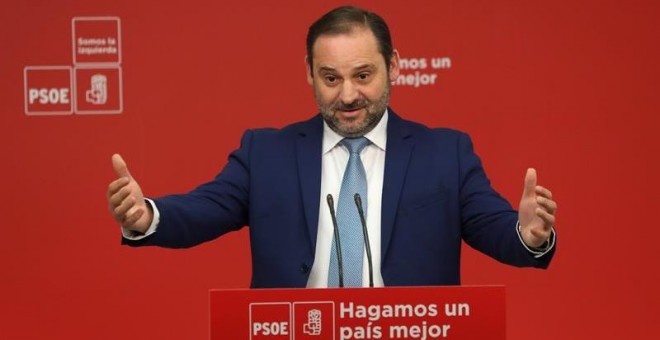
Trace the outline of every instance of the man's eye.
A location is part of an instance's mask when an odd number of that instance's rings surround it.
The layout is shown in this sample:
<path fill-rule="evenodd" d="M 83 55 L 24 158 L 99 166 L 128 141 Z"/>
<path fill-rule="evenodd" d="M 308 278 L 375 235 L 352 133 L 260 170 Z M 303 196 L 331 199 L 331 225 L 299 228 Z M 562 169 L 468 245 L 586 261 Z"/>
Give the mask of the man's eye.
<path fill-rule="evenodd" d="M 370 75 L 367 73 L 361 73 L 357 75 L 360 80 L 365 80 L 369 78 Z"/>
<path fill-rule="evenodd" d="M 337 77 L 330 75 L 326 76 L 325 77 L 325 78 L 328 83 L 332 83 L 336 82 L 337 78 Z"/>

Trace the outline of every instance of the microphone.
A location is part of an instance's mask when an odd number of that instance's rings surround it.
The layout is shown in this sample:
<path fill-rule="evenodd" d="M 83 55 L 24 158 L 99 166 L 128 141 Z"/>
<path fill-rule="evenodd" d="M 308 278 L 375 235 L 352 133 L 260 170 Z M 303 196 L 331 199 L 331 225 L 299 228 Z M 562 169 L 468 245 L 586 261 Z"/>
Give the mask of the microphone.
<path fill-rule="evenodd" d="M 369 287 L 374 287 L 373 274 L 373 268 L 371 252 L 369 239 L 363 210 L 361 198 L 358 192 L 354 196 L 355 203 L 357 207 L 360 219 L 363 232 L 366 251 L 368 263 L 369 271 Z"/>
<path fill-rule="evenodd" d="M 327 198 L 327 202 L 330 212 L 332 220 L 334 231 L 335 246 L 337 255 L 338 271 L 338 284 L 340 288 L 344 288 L 343 264 L 341 248 L 340 244 L 339 231 L 334 208 L 334 203 L 332 195 L 328 193 Z"/>

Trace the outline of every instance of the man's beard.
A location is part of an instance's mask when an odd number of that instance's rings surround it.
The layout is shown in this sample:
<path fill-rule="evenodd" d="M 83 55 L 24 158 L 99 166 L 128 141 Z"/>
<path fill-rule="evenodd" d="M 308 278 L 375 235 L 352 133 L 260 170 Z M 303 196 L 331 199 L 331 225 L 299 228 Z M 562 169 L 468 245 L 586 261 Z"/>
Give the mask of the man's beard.
<path fill-rule="evenodd" d="M 388 104 L 390 95 L 390 84 L 387 82 L 385 90 L 381 96 L 374 102 L 372 102 L 362 97 L 349 104 L 344 104 L 339 100 L 326 106 L 321 103 L 319 94 L 315 91 L 315 98 L 320 111 L 325 121 L 332 130 L 344 137 L 351 138 L 363 136 L 370 131 L 377 125 L 384 114 Z M 343 123 L 335 114 L 336 110 L 346 111 L 355 110 L 358 109 L 366 109 L 366 115 L 363 121 L 357 125 L 350 125 Z"/>

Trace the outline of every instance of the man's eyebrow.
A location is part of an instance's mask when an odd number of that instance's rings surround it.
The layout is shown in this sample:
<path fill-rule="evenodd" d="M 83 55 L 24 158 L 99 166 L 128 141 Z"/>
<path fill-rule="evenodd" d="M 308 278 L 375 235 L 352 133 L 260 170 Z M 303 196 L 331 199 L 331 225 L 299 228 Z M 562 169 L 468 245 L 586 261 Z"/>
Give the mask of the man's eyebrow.
<path fill-rule="evenodd" d="M 332 72 L 336 71 L 336 69 L 330 66 L 323 66 L 319 67 L 318 71 L 321 72 L 323 71 L 328 72 Z"/>
<path fill-rule="evenodd" d="M 366 63 L 368 64 L 363 64 L 353 68 L 353 72 L 357 72 L 367 70 L 375 69 L 377 65 L 370 63 Z M 325 66 L 321 66 L 318 68 L 318 72 L 336 72 L 336 70 L 333 66 L 323 65 Z"/>
<path fill-rule="evenodd" d="M 368 63 L 370 64 L 367 64 L 361 65 L 355 68 L 354 67 L 354 71 L 360 71 L 369 69 L 373 69 L 377 67 L 376 66 L 375 64 Z"/>

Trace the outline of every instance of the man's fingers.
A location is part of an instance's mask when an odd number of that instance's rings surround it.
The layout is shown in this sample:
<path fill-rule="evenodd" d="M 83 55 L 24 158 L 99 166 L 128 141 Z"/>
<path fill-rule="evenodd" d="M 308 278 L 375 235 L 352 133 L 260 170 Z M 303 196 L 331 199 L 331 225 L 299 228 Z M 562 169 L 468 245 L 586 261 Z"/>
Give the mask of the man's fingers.
<path fill-rule="evenodd" d="M 109 198 L 109 203 L 110 201 L 111 206 L 116 207 L 120 205 L 131 193 L 131 191 L 130 187 L 126 186 L 123 187 L 123 188 L 118 191 L 113 195 Z"/>
<path fill-rule="evenodd" d="M 138 208 L 128 212 L 122 223 L 123 226 L 128 227 L 132 226 L 142 217 L 144 213 L 144 209 L 140 209 Z"/>
<path fill-rule="evenodd" d="M 126 198 L 120 205 L 114 208 L 113 213 L 114 216 L 117 221 L 121 223 L 126 217 L 128 211 L 135 206 L 136 202 L 136 201 L 135 197 L 130 197 Z"/>
<path fill-rule="evenodd" d="M 536 200 L 539 205 L 545 209 L 549 213 L 554 215 L 557 209 L 557 204 L 553 200 L 543 197 L 537 196 Z"/>
<path fill-rule="evenodd" d="M 151 220 L 153 217 L 150 210 L 146 206 L 141 190 L 138 184 L 132 177 L 123 158 L 118 154 L 114 154 L 112 157 L 113 170 L 118 178 L 109 184 L 107 194 L 108 205 L 110 212 L 114 219 L 124 227 L 133 230 L 141 230 L 145 228 L 144 224 L 151 222 L 141 220 Z"/>
<path fill-rule="evenodd" d="M 531 168 L 527 170 L 525 178 L 525 185 L 521 201 L 520 214 L 520 221 L 525 229 L 525 244 L 532 246 L 539 246 L 544 242 L 548 240 L 551 235 L 552 229 L 555 223 L 555 215 L 557 208 L 557 204 L 552 198 L 552 193 L 546 188 L 537 184 L 537 175 L 535 170 Z"/>
<path fill-rule="evenodd" d="M 107 198 L 109 199 L 120 190 L 125 186 L 129 184 L 130 183 L 130 179 L 126 177 L 122 177 L 118 179 L 117 179 L 110 183 L 109 187 L 108 185 Z"/>
<path fill-rule="evenodd" d="M 552 199 L 552 194 L 550 190 L 542 186 L 538 185 L 536 187 L 536 193 L 537 195 L 545 197 L 549 199 Z"/>
<path fill-rule="evenodd" d="M 555 221 L 555 216 L 551 214 L 543 209 L 537 207 L 536 211 L 536 215 L 541 218 L 544 222 L 544 229 L 548 229 L 552 227 L 554 225 Z"/>
<path fill-rule="evenodd" d="M 113 154 L 112 158 L 113 168 L 115 172 L 118 177 L 131 177 L 126 164 L 122 157 L 118 154 Z"/>
<path fill-rule="evenodd" d="M 537 177 L 536 170 L 532 168 L 528 168 L 525 176 L 524 185 L 523 197 L 531 197 L 535 194 L 535 190 L 537 182 Z"/>

